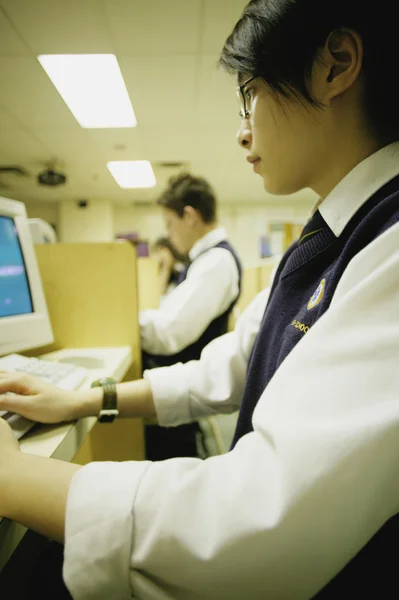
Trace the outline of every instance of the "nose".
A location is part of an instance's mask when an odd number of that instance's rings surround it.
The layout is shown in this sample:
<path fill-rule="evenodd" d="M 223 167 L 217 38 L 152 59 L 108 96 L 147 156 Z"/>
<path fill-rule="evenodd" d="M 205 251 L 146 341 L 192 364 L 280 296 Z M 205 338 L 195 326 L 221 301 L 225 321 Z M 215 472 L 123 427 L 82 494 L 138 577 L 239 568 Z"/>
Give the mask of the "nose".
<path fill-rule="evenodd" d="M 247 149 L 251 146 L 252 142 L 252 134 L 250 128 L 248 119 L 242 119 L 240 126 L 237 133 L 237 141 L 240 147 Z"/>

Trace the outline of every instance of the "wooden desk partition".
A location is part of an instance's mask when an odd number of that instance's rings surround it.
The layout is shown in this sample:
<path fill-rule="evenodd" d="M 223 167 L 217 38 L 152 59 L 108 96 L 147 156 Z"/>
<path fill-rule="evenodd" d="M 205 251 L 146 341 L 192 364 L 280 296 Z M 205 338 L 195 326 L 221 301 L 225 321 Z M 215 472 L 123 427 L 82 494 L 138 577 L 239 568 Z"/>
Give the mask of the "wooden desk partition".
<path fill-rule="evenodd" d="M 157 262 L 153 259 L 148 257 L 139 257 L 137 261 L 138 287 L 138 294 L 139 310 L 156 309 L 159 307 L 160 296 L 159 281 L 159 270 Z"/>
<path fill-rule="evenodd" d="M 138 379 L 141 375 L 141 354 L 138 321 L 137 268 L 136 250 L 129 242 L 61 244 L 36 246 L 36 252 L 55 339 L 54 344 L 35 353 L 41 354 L 63 348 L 131 346 L 134 360 L 127 379 Z M 143 423 L 138 419 L 119 420 L 109 426 L 96 424 L 75 459 L 80 465 L 94 460 L 140 460 L 144 458 Z"/>
<path fill-rule="evenodd" d="M 131 345 L 134 351 L 135 361 L 139 358 L 138 300 L 137 295 L 137 261 L 134 247 L 126 242 L 109 243 L 37 245 L 36 252 L 55 338 L 54 344 L 49 350 L 72 347 L 99 347 Z"/>
<path fill-rule="evenodd" d="M 260 290 L 260 282 L 259 267 L 257 266 L 245 268 L 242 275 L 242 289 L 240 297 L 237 303 L 240 313 L 251 303 Z"/>

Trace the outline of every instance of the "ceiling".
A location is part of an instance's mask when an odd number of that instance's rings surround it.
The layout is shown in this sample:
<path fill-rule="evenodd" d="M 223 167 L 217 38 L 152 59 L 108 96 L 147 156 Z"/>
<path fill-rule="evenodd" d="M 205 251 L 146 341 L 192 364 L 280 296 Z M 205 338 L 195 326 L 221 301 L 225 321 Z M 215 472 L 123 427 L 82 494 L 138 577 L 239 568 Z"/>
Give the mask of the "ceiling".
<path fill-rule="evenodd" d="M 216 67 L 220 49 L 247 1 L 238 0 L 0 0 L 0 165 L 17 165 L 26 169 L 30 176 L 0 175 L 0 194 L 28 202 L 83 198 L 108 199 L 115 203 L 150 202 L 155 198 L 172 172 L 155 164 L 161 162 L 186 161 L 193 173 L 204 175 L 214 184 L 221 202 L 259 202 L 267 200 L 260 178 L 253 175 L 235 140 L 238 119 L 234 81 Z M 61 53 L 115 53 L 118 59 L 138 122 L 136 129 L 81 129 L 37 60 L 37 55 Z M 140 160 L 152 161 L 158 182 L 157 188 L 148 190 L 121 190 L 105 166 L 109 160 Z M 69 177 L 66 186 L 48 188 L 36 184 L 36 175 L 52 160 Z M 309 194 L 304 192 L 299 199 L 309 199 Z"/>

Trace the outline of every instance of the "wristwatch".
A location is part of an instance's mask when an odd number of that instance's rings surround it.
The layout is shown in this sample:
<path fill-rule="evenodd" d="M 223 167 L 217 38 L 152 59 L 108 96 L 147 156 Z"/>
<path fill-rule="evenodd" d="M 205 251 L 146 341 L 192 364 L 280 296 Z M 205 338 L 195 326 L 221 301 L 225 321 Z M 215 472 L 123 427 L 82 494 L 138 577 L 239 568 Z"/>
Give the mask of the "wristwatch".
<path fill-rule="evenodd" d="M 119 416 L 119 412 L 117 408 L 117 398 L 116 381 L 112 378 L 103 378 L 92 382 L 91 387 L 103 387 L 103 399 L 102 408 L 99 413 L 98 418 L 98 422 L 103 423 L 112 423 L 115 418 Z"/>

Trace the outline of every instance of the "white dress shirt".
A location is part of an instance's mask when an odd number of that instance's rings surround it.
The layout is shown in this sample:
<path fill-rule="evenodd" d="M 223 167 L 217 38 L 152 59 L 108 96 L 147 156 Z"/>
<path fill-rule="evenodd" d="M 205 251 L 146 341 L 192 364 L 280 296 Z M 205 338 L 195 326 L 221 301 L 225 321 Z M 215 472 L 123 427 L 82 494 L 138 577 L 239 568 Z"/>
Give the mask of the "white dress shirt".
<path fill-rule="evenodd" d="M 186 280 L 165 296 L 159 309 L 155 310 L 147 310 L 140 312 L 139 319 L 142 349 L 151 354 L 168 355 L 176 354 L 198 340 L 213 320 L 225 312 L 236 299 L 239 293 L 239 275 L 237 266 L 231 252 L 223 248 L 214 248 L 214 246 L 228 238 L 224 228 L 219 227 L 211 231 L 194 244 L 189 254 L 190 261 L 194 261 L 188 271 Z"/>
<path fill-rule="evenodd" d="M 399 315 L 399 227 L 397 223 L 351 260 L 337 287 L 330 307 L 286 358 L 263 393 L 253 414 L 253 431 L 242 438 L 232 452 L 208 459 L 178 458 L 162 462 L 98 463 L 81 468 L 72 481 L 67 506 L 64 576 L 74 600 L 126 600 L 131 597 L 143 600 L 302 600 L 309 599 L 331 579 L 399 508 Z M 267 293 L 263 291 L 241 316 L 235 331 L 213 341 L 204 351 L 199 361 L 148 372 L 159 418 L 167 426 L 240 406 L 248 360 L 265 306 Z M 356 210 L 381 186 L 399 173 L 399 152 L 395 146 L 376 153 L 354 169 L 320 206 L 321 213 L 337 237 Z"/>

